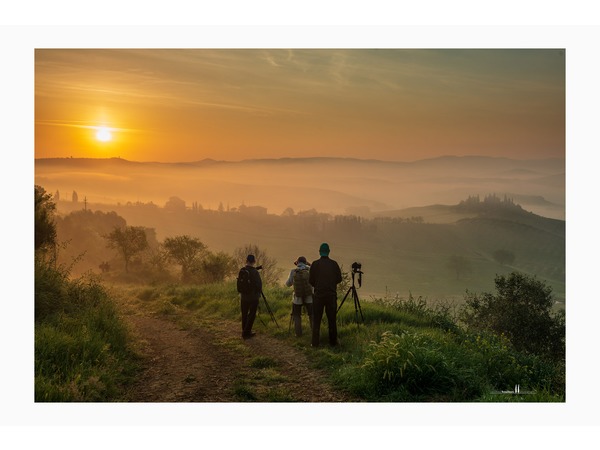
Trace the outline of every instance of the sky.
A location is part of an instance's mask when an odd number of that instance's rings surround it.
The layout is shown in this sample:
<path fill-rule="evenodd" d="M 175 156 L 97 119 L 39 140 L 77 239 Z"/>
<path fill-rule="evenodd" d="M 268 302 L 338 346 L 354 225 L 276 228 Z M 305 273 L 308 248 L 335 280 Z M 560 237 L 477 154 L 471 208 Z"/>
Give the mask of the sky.
<path fill-rule="evenodd" d="M 68 157 L 117 157 L 138 161 L 183 162 L 206 159 L 231 160 L 262 158 L 331 156 L 398 161 L 410 161 L 448 155 L 477 155 L 531 159 L 565 156 L 565 49 L 260 49 L 40 49 L 35 49 L 35 158 Z"/>

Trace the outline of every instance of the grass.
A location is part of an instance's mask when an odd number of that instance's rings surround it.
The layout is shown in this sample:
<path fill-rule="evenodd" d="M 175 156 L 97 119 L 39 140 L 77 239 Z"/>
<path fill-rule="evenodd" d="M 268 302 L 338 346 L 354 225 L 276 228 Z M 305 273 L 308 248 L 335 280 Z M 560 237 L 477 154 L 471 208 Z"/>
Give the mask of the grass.
<path fill-rule="evenodd" d="M 516 352 L 505 338 L 491 334 L 475 334 L 466 332 L 442 303 L 432 308 L 421 298 L 391 300 L 373 299 L 361 303 L 364 320 L 357 322 L 353 303 L 347 301 L 338 313 L 338 335 L 342 345 L 333 349 L 327 346 L 316 349 L 310 348 L 310 334 L 307 327 L 303 336 L 298 338 L 288 328 L 291 306 L 291 290 L 283 287 L 267 287 L 264 293 L 275 323 L 261 298 L 256 327 L 305 353 L 313 366 L 327 373 L 333 387 L 346 391 L 355 398 L 371 402 L 565 402 L 565 367 L 535 355 Z M 36 395 L 36 401 L 117 401 L 135 366 L 135 358 L 128 350 L 128 335 L 106 290 L 92 280 L 69 281 L 63 274 L 45 269 L 36 270 Z M 128 296 L 148 309 L 182 322 L 207 325 L 222 320 L 239 321 L 239 298 L 233 282 L 195 286 L 173 285 L 125 288 Z M 280 386 L 285 384 L 274 359 L 255 356 L 247 362 L 252 375 L 246 379 L 238 378 L 234 385 L 234 394 L 239 401 L 262 402 L 294 401 L 292 395 Z M 240 353 L 247 349 L 240 342 L 221 337 L 219 344 Z M 527 395 L 509 395 L 501 392 L 512 390 L 517 383 Z M 327 325 L 324 317 L 321 340 L 327 342 Z"/>
<path fill-rule="evenodd" d="M 135 369 L 135 356 L 129 351 L 127 331 L 119 316 L 115 306 L 102 286 L 91 279 L 68 280 L 68 274 L 36 260 L 35 298 L 36 304 L 35 339 L 35 402 L 61 402 L 114 401 L 121 397 L 122 389 Z"/>
<path fill-rule="evenodd" d="M 291 309 L 290 290 L 282 287 L 265 288 L 265 296 L 270 309 L 279 326 L 272 320 L 262 298 L 260 302 L 259 315 L 255 326 L 306 353 L 313 366 L 329 373 L 332 385 L 366 401 L 375 402 L 403 401 L 408 402 L 469 402 L 530 401 L 563 402 L 565 397 L 564 388 L 564 366 L 547 361 L 535 355 L 516 352 L 505 338 L 489 334 L 471 334 L 463 330 L 451 314 L 451 308 L 441 303 L 430 307 L 425 299 L 410 296 L 406 299 L 391 300 L 375 299 L 361 303 L 364 320 L 357 323 L 354 305 L 348 299 L 338 314 L 338 335 L 342 344 L 339 348 L 322 347 L 317 350 L 311 348 L 309 331 L 299 338 L 288 332 L 289 316 Z M 165 287 L 155 302 L 157 306 L 166 301 L 174 308 L 195 312 L 197 316 L 209 321 L 218 319 L 239 320 L 239 299 L 233 282 L 212 285 L 196 286 Z M 241 401 L 270 401 L 268 392 L 262 392 L 253 383 L 268 385 L 271 378 L 277 380 L 275 362 L 268 358 L 252 359 L 250 366 L 258 371 L 254 380 L 246 380 L 236 388 Z M 536 394 L 516 396 L 499 395 L 493 393 L 512 389 L 517 384 Z M 321 339 L 327 342 L 327 326 L 324 318 Z M 276 398 L 287 398 L 284 392 L 279 394 Z"/>

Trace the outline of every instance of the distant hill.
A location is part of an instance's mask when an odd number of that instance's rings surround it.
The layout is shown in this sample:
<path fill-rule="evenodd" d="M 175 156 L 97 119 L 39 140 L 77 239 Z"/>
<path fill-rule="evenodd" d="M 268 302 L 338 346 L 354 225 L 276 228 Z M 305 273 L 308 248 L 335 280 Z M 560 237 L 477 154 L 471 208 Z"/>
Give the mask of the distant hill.
<path fill-rule="evenodd" d="M 564 228 L 564 221 L 556 219 L 546 218 L 529 211 L 524 210 L 517 200 L 524 196 L 511 197 L 507 195 L 505 201 L 492 194 L 486 199 L 474 201 L 467 200 L 455 205 L 433 205 L 377 212 L 370 217 L 392 217 L 405 218 L 418 217 L 427 223 L 454 223 L 466 219 L 486 217 L 502 220 L 511 220 L 529 224 L 546 229 Z M 531 204 L 538 203 L 545 206 L 556 206 L 540 197 L 526 197 Z"/>
<path fill-rule="evenodd" d="M 272 213 L 279 214 L 288 208 L 298 211 L 314 209 L 334 214 L 345 214 L 356 210 L 371 214 L 437 204 L 456 204 L 469 196 L 495 194 L 501 197 L 507 195 L 518 200 L 525 209 L 547 217 L 564 219 L 565 199 L 565 159 L 523 160 L 474 156 L 464 157 L 449 156 L 410 162 L 400 162 L 346 158 L 305 158 L 251 159 L 240 161 L 218 161 L 209 159 L 180 163 L 134 162 L 118 158 L 100 159 L 60 158 L 35 160 L 35 181 L 52 193 L 58 191 L 64 199 L 76 191 L 81 199 L 101 203 L 152 202 L 162 206 L 173 196 L 179 197 L 189 205 L 196 202 L 208 209 L 217 209 L 220 204 L 232 207 L 247 204 L 264 206 Z"/>

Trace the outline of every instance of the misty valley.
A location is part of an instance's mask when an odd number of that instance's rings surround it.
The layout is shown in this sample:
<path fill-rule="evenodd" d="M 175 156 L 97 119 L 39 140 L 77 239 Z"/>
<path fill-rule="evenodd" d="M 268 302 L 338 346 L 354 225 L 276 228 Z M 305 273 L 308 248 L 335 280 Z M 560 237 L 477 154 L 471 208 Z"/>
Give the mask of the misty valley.
<path fill-rule="evenodd" d="M 152 203 L 98 204 L 78 199 L 57 200 L 57 225 L 58 241 L 64 244 L 59 251 L 59 262 L 72 266 L 73 275 L 91 271 L 108 277 L 124 271 L 124 264 L 118 252 L 107 247 L 107 235 L 116 227 L 132 226 L 145 228 L 150 246 L 148 250 L 135 258 L 129 276 L 137 273 L 138 282 L 178 281 L 177 267 L 163 267 L 160 274 L 156 266 L 159 246 L 167 238 L 185 235 L 199 239 L 212 254 L 224 253 L 232 257 L 239 248 L 254 244 L 276 261 L 277 271 L 276 281 L 282 284 L 294 260 L 302 254 L 310 261 L 318 258 L 318 247 L 321 242 L 329 242 L 332 248 L 332 258 L 337 260 L 346 272 L 354 261 L 361 262 L 365 273 L 361 294 L 364 298 L 421 296 L 430 300 L 446 299 L 460 300 L 466 290 L 478 292 L 492 290 L 494 276 L 516 270 L 538 277 L 552 286 L 557 301 L 564 303 L 565 281 L 565 221 L 545 218 L 526 211 L 511 199 L 490 195 L 483 198 L 476 196 L 467 198 L 455 205 L 437 205 L 406 210 L 407 215 L 363 217 L 358 215 L 326 214 L 313 209 L 295 212 L 290 208 L 279 214 L 268 214 L 266 207 L 241 205 L 208 210 L 195 203 L 189 205 L 179 197 L 172 197 L 162 207 Z M 236 265 L 243 265 L 239 257 L 226 275 L 233 278 Z"/>

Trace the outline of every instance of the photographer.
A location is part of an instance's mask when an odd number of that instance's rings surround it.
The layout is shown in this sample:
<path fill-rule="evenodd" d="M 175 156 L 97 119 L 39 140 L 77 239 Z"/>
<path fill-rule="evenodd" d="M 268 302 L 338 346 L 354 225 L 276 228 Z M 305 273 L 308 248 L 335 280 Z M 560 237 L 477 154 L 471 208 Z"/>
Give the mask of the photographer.
<path fill-rule="evenodd" d="M 256 262 L 255 256 L 251 254 L 247 256 L 245 267 L 241 269 L 238 278 L 238 291 L 241 295 L 242 331 L 242 339 L 248 339 L 252 337 L 257 333 L 251 331 L 255 320 L 262 288 L 262 281 L 259 272 L 255 266 Z"/>
<path fill-rule="evenodd" d="M 293 285 L 294 289 L 292 304 L 292 316 L 294 323 L 295 335 L 298 337 L 302 336 L 302 326 L 301 319 L 302 305 L 305 306 L 309 319 L 310 325 L 312 329 L 313 309 L 313 296 L 312 287 L 309 282 L 309 264 L 304 256 L 300 256 L 294 263 L 297 267 L 292 269 L 288 278 L 285 284 L 289 287 Z"/>
<path fill-rule="evenodd" d="M 322 243 L 319 249 L 320 258 L 311 264 L 309 276 L 309 282 L 314 288 L 313 318 L 312 339 L 312 347 L 318 347 L 320 339 L 320 326 L 324 310 L 328 323 L 329 343 L 332 347 L 338 345 L 336 317 L 337 303 L 337 286 L 342 280 L 341 270 L 337 262 L 329 258 L 330 249 L 328 243 Z"/>

